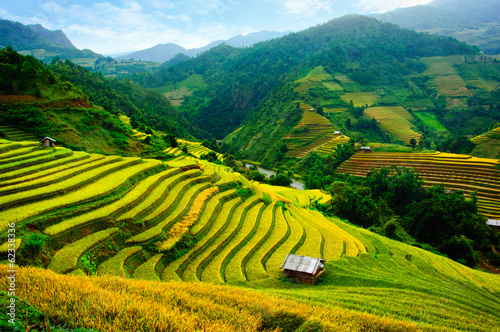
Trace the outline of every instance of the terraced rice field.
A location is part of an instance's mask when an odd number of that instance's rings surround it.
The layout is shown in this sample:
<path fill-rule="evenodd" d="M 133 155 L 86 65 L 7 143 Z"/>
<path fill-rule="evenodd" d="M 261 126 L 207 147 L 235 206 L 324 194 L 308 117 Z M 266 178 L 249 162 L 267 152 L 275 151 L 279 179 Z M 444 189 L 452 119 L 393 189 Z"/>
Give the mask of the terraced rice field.
<path fill-rule="evenodd" d="M 304 111 L 303 116 L 299 124 L 293 128 L 290 134 L 283 138 L 284 142 L 286 143 L 289 155 L 292 156 L 301 158 L 311 151 L 317 149 L 322 145 L 334 139 L 334 134 L 335 130 L 328 119 L 323 116 L 318 114 L 314 111 L 309 111 L 310 106 L 306 104 L 301 104 Z"/>
<path fill-rule="evenodd" d="M 334 151 L 335 151 L 338 145 L 339 144 L 343 145 L 349 141 L 350 137 L 342 135 L 337 136 L 336 134 L 333 139 L 325 144 L 321 145 L 318 150 L 319 153 L 326 154 L 330 154 Z"/>
<path fill-rule="evenodd" d="M 392 134 L 399 138 L 408 144 L 411 138 L 420 139 L 421 135 L 412 129 L 412 125 L 409 120 L 413 119 L 412 115 L 401 106 L 386 106 L 382 107 L 373 107 L 365 109 L 364 114 L 375 119 L 380 122 L 380 126 L 383 130 Z"/>
<path fill-rule="evenodd" d="M 467 84 L 462 77 L 458 75 L 458 72 L 454 65 L 464 63 L 464 58 L 461 56 L 438 56 L 434 57 L 423 58 L 419 60 L 428 66 L 422 75 L 428 75 L 433 78 L 432 85 L 437 88 L 439 93 L 451 97 L 465 97 L 469 95 L 470 91 L 466 87 Z"/>
<path fill-rule="evenodd" d="M 346 93 L 342 95 L 341 94 L 341 98 L 345 103 L 349 104 L 352 100 L 354 106 L 356 107 L 367 106 L 365 105 L 371 106 L 375 104 L 378 100 L 381 97 L 375 92 L 352 92 L 350 93 Z"/>
<path fill-rule="evenodd" d="M 352 238 L 342 232 L 322 225 L 329 222 L 320 215 L 312 216 L 302 210 L 316 200 L 327 203 L 329 196 L 319 191 L 299 191 L 294 189 L 266 186 L 250 182 L 228 168 L 191 158 L 177 159 L 163 163 L 157 160 L 97 155 L 63 149 L 37 149 L 29 144 L 15 143 L 4 140 L 0 142 L 0 227 L 4 230 L 9 222 L 16 222 L 18 230 L 37 230 L 51 238 L 50 246 L 53 254 L 46 267 L 59 273 L 85 274 L 92 273 L 151 279 L 199 280 L 217 283 L 248 281 L 250 275 L 255 276 L 247 265 L 259 266 L 262 279 L 279 275 L 279 266 L 289 250 L 307 255 L 329 258 L 339 257 L 344 247 L 351 248 Z M 181 237 L 188 233 L 195 238 L 195 245 L 184 255 L 176 260 L 170 258 L 177 245 L 182 245 Z M 253 196 L 243 200 L 226 185 L 237 182 L 253 192 Z M 99 263 L 93 267 L 87 265 L 91 256 Z M 346 254 L 358 255 L 358 249 L 347 249 Z M 264 200 L 264 191 L 272 200 Z"/>
<path fill-rule="evenodd" d="M 309 88 L 322 85 L 325 83 L 330 85 L 326 88 L 336 89 L 340 88 L 340 90 L 342 89 L 337 83 L 331 82 L 334 78 L 324 70 L 324 67 L 318 66 L 311 71 L 308 75 L 300 79 L 295 82 L 297 85 L 295 89 L 299 94 L 305 94 Z"/>
<path fill-rule="evenodd" d="M 454 190 L 463 190 L 467 196 L 477 189 L 479 211 L 489 218 L 500 219 L 500 171 L 494 167 L 500 162 L 494 159 L 484 159 L 463 155 L 443 153 L 381 153 L 357 154 L 341 165 L 337 171 L 341 173 L 346 173 L 364 177 L 371 168 L 389 167 L 393 164 L 400 166 L 413 167 L 420 174 L 420 178 L 425 180 L 424 185 L 429 187 L 436 184 L 443 184 L 447 188 Z"/>
<path fill-rule="evenodd" d="M 40 140 L 44 138 L 42 137 L 38 138 L 33 135 L 34 134 L 28 133 L 27 133 L 15 127 L 8 125 L 2 125 L 4 126 L 0 126 L 0 132 L 4 134 L 6 138 L 12 141 L 35 141 L 35 142 Z"/>
<path fill-rule="evenodd" d="M 497 127 L 485 133 L 475 137 L 471 139 L 471 142 L 475 144 L 479 144 L 483 142 L 487 141 L 491 139 L 500 139 L 500 127 Z"/>
<path fill-rule="evenodd" d="M 29 144 L 0 140 L 0 167 L 0 190 L 13 190 L 0 198 L 5 203 L 1 212 L 0 251 L 4 250 L 7 237 L 5 223 L 16 221 L 17 245 L 21 251 L 32 233 L 45 234 L 44 257 L 39 262 L 52 271 L 21 267 L 16 277 L 17 295 L 39 308 L 50 318 L 99 330 L 160 330 L 166 327 L 181 331 L 262 331 L 262 327 L 286 329 L 283 323 L 293 319 L 303 330 L 314 329 L 349 331 L 381 330 L 430 331 L 458 330 L 469 331 L 498 331 L 500 316 L 497 309 L 500 292 L 500 282 L 496 276 L 470 269 L 448 259 L 377 235 L 363 229 L 350 226 L 335 218 L 329 218 L 306 208 L 314 201 L 326 202 L 331 198 L 320 191 L 304 191 L 264 185 L 245 180 L 228 168 L 191 158 L 163 162 L 81 153 L 65 153 L 56 158 L 45 158 L 65 149 L 50 150 L 46 156 L 29 158 Z M 464 156 L 435 153 L 428 156 L 413 154 L 390 155 L 386 160 L 440 165 L 440 173 L 454 173 L 454 183 L 468 176 L 497 187 L 498 178 L 491 177 L 493 163 Z M 313 287 L 285 282 L 280 266 L 289 253 L 326 258 L 326 271 L 319 285 Z M 66 178 L 55 182 L 50 171 L 60 168 Z M 2 265 L 0 269 L 2 287 L 7 287 L 7 268 Z M 238 195 L 237 184 L 254 193 L 250 197 Z M 160 249 L 171 238 L 175 239 L 171 250 Z M 187 233 L 175 231 L 177 225 L 189 227 Z M 358 160 L 359 167 L 379 160 Z M 39 182 L 40 187 L 31 187 L 32 178 Z M 188 235 L 190 246 L 183 238 L 180 234 Z M 181 281 L 203 281 L 189 284 Z M 98 275 L 87 279 L 86 274 Z M 25 155 L 27 160 L 16 160 Z M 372 157 L 378 154 L 355 157 Z"/>
<path fill-rule="evenodd" d="M 198 142 L 193 142 L 179 139 L 177 140 L 180 147 L 176 148 L 167 148 L 164 152 L 177 156 L 181 155 L 182 151 L 182 146 L 186 145 L 187 147 L 188 152 L 198 158 L 199 158 L 203 155 L 207 154 L 214 151 L 208 148 L 207 148 L 200 143 Z M 223 156 L 222 154 L 215 152 L 219 160 L 222 160 Z"/>

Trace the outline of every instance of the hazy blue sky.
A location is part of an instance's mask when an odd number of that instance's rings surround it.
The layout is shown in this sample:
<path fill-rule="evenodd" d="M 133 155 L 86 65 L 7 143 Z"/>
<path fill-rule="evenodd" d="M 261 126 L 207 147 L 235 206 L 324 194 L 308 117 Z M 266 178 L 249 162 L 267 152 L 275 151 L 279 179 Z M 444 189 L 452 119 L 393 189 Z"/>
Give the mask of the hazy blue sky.
<path fill-rule="evenodd" d="M 264 30 L 281 31 L 298 31 L 349 13 L 367 14 L 384 12 L 398 8 L 428 3 L 432 0 L 257 0 L 253 1 L 233 0 L 143 0 L 53 0 L 49 1 L 37 0 L 0 0 L 0 17 L 26 24 L 38 23 L 49 29 L 62 29 L 77 48 L 87 48 L 102 54 L 111 54 L 127 52 L 151 47 L 160 43 L 175 43 L 187 48 L 200 47 L 218 39 L 227 39 L 236 35 Z"/>

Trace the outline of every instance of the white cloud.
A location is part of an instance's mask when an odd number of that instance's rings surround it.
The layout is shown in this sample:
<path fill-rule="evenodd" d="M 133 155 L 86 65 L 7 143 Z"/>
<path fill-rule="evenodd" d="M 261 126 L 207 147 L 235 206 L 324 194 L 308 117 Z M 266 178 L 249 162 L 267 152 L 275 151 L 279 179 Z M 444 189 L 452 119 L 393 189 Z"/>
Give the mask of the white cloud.
<path fill-rule="evenodd" d="M 329 12 L 331 9 L 331 5 L 332 1 L 324 0 L 280 0 L 281 4 L 285 7 L 286 13 L 291 14 L 295 14 L 304 16 L 309 17 L 315 16 L 319 11 Z"/>
<path fill-rule="evenodd" d="M 108 2 L 104 2 L 86 6 L 80 5 L 58 6 L 53 3 L 47 3 L 43 7 L 50 19 L 58 23 L 58 28 L 63 30 L 78 48 L 88 48 L 100 53 L 114 53 L 122 51 L 136 50 L 151 47 L 160 43 L 172 42 L 187 45 L 194 35 L 182 31 L 191 20 L 187 14 L 178 14 L 167 15 L 162 11 L 149 11 L 136 1 L 127 1 L 119 4 L 112 4 Z M 175 25 L 172 20 L 176 21 Z"/>
<path fill-rule="evenodd" d="M 153 8 L 157 10 L 165 10 L 169 9 L 170 10 L 175 8 L 176 7 L 175 3 L 174 3 L 170 1 L 165 1 L 151 0 L 153 1 L 148 1 L 147 4 L 148 5 Z"/>
<path fill-rule="evenodd" d="M 358 0 L 355 2 L 355 6 L 362 8 L 363 13 L 381 13 L 397 9 L 398 8 L 426 4 L 432 1 L 430 0 Z"/>

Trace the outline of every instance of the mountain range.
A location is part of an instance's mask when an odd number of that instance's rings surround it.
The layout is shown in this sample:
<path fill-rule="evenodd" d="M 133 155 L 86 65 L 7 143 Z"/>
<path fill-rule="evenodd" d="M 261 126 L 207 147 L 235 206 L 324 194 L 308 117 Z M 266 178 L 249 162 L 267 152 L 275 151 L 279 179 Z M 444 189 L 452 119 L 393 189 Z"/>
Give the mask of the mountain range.
<path fill-rule="evenodd" d="M 127 60 L 133 59 L 137 60 L 158 62 L 159 63 L 163 63 L 173 58 L 180 53 L 193 57 L 205 51 L 224 43 L 234 47 L 248 47 L 258 42 L 281 37 L 290 32 L 263 31 L 252 33 L 245 35 L 238 35 L 226 40 L 220 40 L 212 42 L 200 48 L 186 49 L 181 46 L 172 43 L 162 44 L 143 50 L 138 51 L 125 55 L 116 57 L 116 59 Z"/>
<path fill-rule="evenodd" d="M 493 55 L 500 53 L 500 2 L 493 0 L 478 1 L 470 0 L 435 0 L 428 4 L 402 8 L 382 14 L 376 14 L 371 16 L 381 20 L 397 24 L 402 27 L 432 33 L 438 33 L 443 35 L 450 36 L 478 47 L 486 54 Z"/>

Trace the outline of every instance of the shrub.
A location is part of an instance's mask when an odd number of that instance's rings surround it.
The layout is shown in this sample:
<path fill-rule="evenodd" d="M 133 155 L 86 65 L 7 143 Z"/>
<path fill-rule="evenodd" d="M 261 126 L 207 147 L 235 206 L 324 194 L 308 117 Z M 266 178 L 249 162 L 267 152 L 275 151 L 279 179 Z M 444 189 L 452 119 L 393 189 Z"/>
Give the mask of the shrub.
<path fill-rule="evenodd" d="M 24 248 L 27 252 L 27 254 L 31 257 L 33 257 L 37 255 L 41 252 L 46 236 L 43 235 L 39 233 L 32 233 L 26 242 L 24 246 Z"/>

